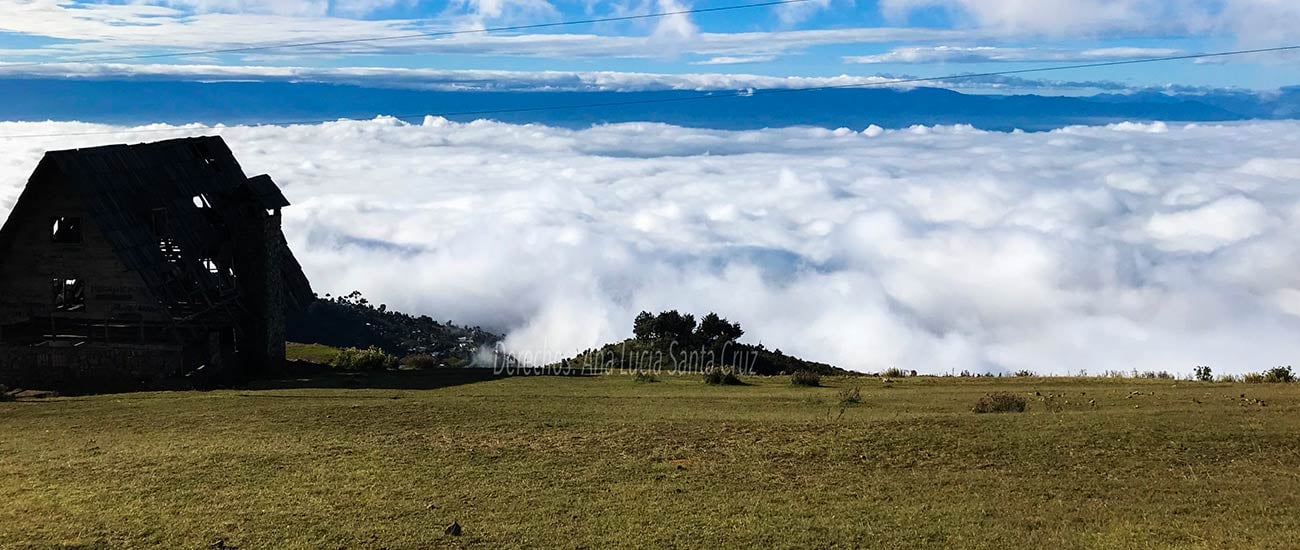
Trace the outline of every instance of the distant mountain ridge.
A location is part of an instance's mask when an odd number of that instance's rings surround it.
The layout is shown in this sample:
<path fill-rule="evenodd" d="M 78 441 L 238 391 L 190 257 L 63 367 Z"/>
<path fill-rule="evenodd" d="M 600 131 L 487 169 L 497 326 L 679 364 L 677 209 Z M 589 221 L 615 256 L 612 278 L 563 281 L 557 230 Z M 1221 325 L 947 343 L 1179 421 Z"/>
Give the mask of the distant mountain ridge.
<path fill-rule="evenodd" d="M 969 124 L 982 129 L 1041 131 L 1069 125 L 1140 121 L 1212 122 L 1300 117 L 1300 88 L 1286 88 L 1270 94 L 1231 91 L 1173 95 L 1151 92 L 1074 97 L 1030 95 L 976 95 L 935 88 L 903 90 L 876 88 L 841 89 L 742 96 L 737 92 L 710 92 L 717 95 L 736 97 L 697 101 L 661 101 L 698 95 L 702 92 L 668 91 L 630 92 L 539 92 L 429 91 L 314 83 L 137 81 L 26 79 L 0 79 L 0 121 L 72 120 L 114 124 L 172 123 L 249 124 L 344 118 L 368 119 L 380 115 L 413 115 L 529 109 L 539 110 L 447 117 L 458 122 L 486 118 L 512 123 L 532 123 L 575 128 L 605 123 L 657 121 L 681 126 L 736 130 L 797 126 L 864 128 L 873 124 L 888 128 L 928 125 Z M 647 100 L 653 103 L 575 108 L 550 108 Z"/>

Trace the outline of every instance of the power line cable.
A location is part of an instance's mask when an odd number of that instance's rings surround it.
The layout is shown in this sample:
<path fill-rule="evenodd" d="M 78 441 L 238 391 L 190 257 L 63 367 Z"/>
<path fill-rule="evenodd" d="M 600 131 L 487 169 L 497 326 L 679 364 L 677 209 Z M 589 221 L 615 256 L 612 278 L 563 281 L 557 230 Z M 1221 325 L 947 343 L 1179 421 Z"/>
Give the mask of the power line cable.
<path fill-rule="evenodd" d="M 688 96 L 545 106 L 427 113 L 391 116 L 391 118 L 404 121 L 432 116 L 443 118 L 613 107 L 686 102 L 714 99 L 740 98 L 853 88 L 861 88 L 970 79 L 1129 65 L 1235 56 L 1300 50 L 1300 45 L 1192 54 L 1033 68 L 961 74 L 932 77 L 919 77 L 870 82 L 799 88 L 769 89 L 756 90 L 751 93 L 704 93 Z M 182 132 L 219 129 L 212 126 L 205 126 L 201 129 L 178 127 L 160 129 L 145 129 L 17 135 L 0 135 L 0 139 L 15 139 L 106 135 L 125 133 Z M 253 126 L 283 126 L 319 124 L 338 121 L 345 117 L 336 118 L 286 121 L 268 121 Z"/>
<path fill-rule="evenodd" d="M 771 0 L 763 2 L 640 14 L 532 24 L 465 30 L 425 32 L 399 35 L 277 44 L 268 44 L 206 50 L 108 57 L 73 59 L 0 65 L 1 69 L 81 63 L 97 63 L 239 53 L 298 48 L 353 44 L 421 38 L 436 38 L 463 35 L 532 30 L 580 25 L 632 21 L 661 18 L 680 15 L 695 15 L 805 3 L 813 0 Z"/>

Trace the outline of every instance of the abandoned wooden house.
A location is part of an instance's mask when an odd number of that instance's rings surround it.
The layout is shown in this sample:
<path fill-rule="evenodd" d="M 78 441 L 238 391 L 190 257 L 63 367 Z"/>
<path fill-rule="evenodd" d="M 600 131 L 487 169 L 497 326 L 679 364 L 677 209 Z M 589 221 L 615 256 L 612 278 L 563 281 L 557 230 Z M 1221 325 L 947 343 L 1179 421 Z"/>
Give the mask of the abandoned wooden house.
<path fill-rule="evenodd" d="M 104 390 L 149 387 L 185 379 L 207 379 L 280 369 L 285 359 L 284 322 L 288 310 L 304 307 L 315 297 L 281 230 L 281 209 L 290 205 L 268 175 L 247 178 L 221 137 L 198 137 L 135 145 L 118 145 L 46 153 L 0 231 L 0 385 Z"/>

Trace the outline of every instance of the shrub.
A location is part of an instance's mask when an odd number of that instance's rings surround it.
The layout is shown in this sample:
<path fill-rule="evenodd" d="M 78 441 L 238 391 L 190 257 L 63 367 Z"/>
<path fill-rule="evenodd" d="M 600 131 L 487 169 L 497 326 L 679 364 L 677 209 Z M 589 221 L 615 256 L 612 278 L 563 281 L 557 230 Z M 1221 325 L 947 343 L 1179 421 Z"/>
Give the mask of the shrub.
<path fill-rule="evenodd" d="M 1241 381 L 1248 383 L 1288 383 L 1295 382 L 1296 378 L 1290 366 L 1283 367 L 1279 366 L 1262 373 L 1249 373 L 1242 376 Z"/>
<path fill-rule="evenodd" d="M 902 378 L 907 376 L 907 372 L 903 371 L 903 370 L 896 367 L 891 367 L 880 373 L 880 377 L 891 378 Z"/>
<path fill-rule="evenodd" d="M 1015 377 L 1032 377 L 1036 375 L 1033 371 L 1025 370 L 1020 370 L 1015 372 Z"/>
<path fill-rule="evenodd" d="M 709 385 L 743 385 L 743 382 L 732 372 L 719 369 L 713 369 L 705 374 L 704 378 L 704 382 Z"/>
<path fill-rule="evenodd" d="M 861 403 L 861 398 L 860 387 L 856 386 L 849 388 L 844 388 L 839 391 L 840 406 L 844 406 Z"/>
<path fill-rule="evenodd" d="M 1175 379 L 1176 377 L 1172 374 L 1166 371 L 1146 371 L 1139 373 L 1135 376 L 1136 378 L 1153 379 Z"/>
<path fill-rule="evenodd" d="M 1211 368 L 1208 366 L 1196 366 L 1194 369 L 1194 379 L 1203 382 L 1210 382 L 1214 380 Z"/>
<path fill-rule="evenodd" d="M 973 410 L 976 413 L 1025 412 L 1027 405 L 1027 400 L 1023 397 L 1007 392 L 996 392 L 984 395 L 976 404 Z"/>
<path fill-rule="evenodd" d="M 821 385 L 821 375 L 815 372 L 806 370 L 802 370 L 794 373 L 791 377 L 791 383 L 794 385 L 812 387 L 817 387 Z"/>
<path fill-rule="evenodd" d="M 1279 366 L 1264 373 L 1263 378 L 1265 383 L 1293 383 L 1296 379 L 1290 366 L 1283 367 Z"/>
<path fill-rule="evenodd" d="M 401 360 L 401 366 L 410 369 L 429 369 L 436 368 L 441 364 L 437 359 L 429 355 L 420 354 L 422 355 L 408 355 Z"/>
<path fill-rule="evenodd" d="M 657 378 L 652 372 L 645 370 L 637 370 L 633 376 L 633 381 L 639 383 L 652 383 L 659 382 Z"/>
<path fill-rule="evenodd" d="M 383 370 L 396 368 L 400 362 L 397 358 L 376 347 L 371 347 L 366 349 L 346 348 L 340 350 L 338 355 L 333 361 L 332 366 L 341 370 L 368 371 Z"/>

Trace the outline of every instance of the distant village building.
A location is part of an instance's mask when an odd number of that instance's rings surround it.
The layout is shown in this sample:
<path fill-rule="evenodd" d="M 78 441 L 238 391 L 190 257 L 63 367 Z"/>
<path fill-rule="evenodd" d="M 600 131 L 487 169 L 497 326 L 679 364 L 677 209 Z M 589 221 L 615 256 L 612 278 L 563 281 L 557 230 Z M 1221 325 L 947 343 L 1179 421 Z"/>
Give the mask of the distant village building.
<path fill-rule="evenodd" d="M 268 175 L 247 178 L 221 137 L 201 137 L 134 145 L 118 145 L 46 153 L 0 231 L 0 384 L 31 387 L 69 387 L 92 391 L 151 387 L 173 379 L 198 379 L 274 371 L 284 364 L 286 311 L 308 305 L 315 297 L 281 230 L 281 209 L 290 205 Z"/>

